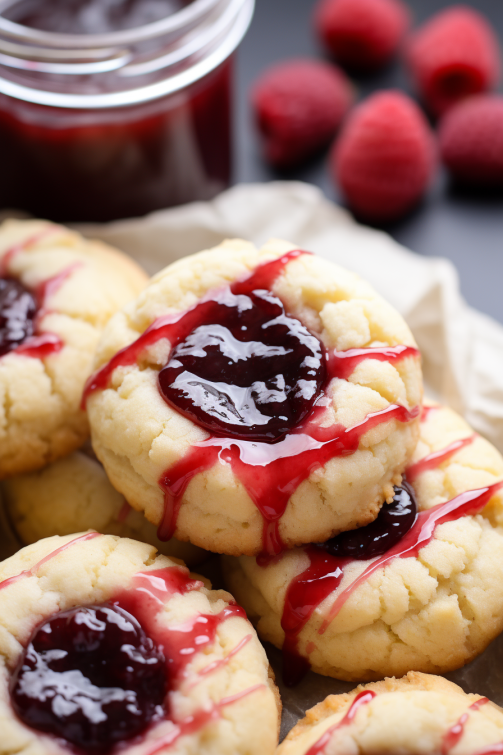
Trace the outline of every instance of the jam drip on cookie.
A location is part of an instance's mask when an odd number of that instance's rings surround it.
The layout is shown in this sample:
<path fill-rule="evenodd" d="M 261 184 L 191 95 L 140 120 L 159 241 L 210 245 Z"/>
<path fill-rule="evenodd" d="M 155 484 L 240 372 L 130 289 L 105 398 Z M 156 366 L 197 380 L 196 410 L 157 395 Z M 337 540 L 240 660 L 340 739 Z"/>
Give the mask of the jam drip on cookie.
<path fill-rule="evenodd" d="M 356 695 L 351 704 L 348 710 L 341 721 L 333 725 L 323 734 L 321 738 L 314 743 L 307 752 L 306 755 L 323 755 L 331 739 L 335 732 L 351 724 L 362 706 L 369 704 L 376 695 L 376 693 L 370 690 L 363 690 Z"/>
<path fill-rule="evenodd" d="M 263 551 L 270 555 L 278 554 L 284 548 L 278 526 L 291 497 L 302 482 L 333 458 L 355 453 L 364 434 L 379 425 L 393 420 L 405 423 L 417 417 L 420 409 L 391 404 L 384 410 L 370 414 L 358 425 L 348 428 L 339 423 L 324 428 L 321 424 L 331 400 L 327 392 L 332 378 L 349 376 L 358 363 L 366 359 L 394 362 L 419 355 L 417 349 L 403 345 L 327 352 L 317 338 L 296 319 L 286 314 L 282 303 L 270 290 L 289 262 L 307 253 L 300 250 L 294 250 L 277 259 L 259 266 L 246 278 L 211 293 L 186 312 L 159 318 L 130 346 L 119 352 L 89 380 L 84 393 L 84 402 L 93 391 L 106 389 L 115 368 L 136 364 L 146 350 L 162 338 L 168 338 L 172 347 L 170 359 L 159 375 L 159 388 L 163 399 L 212 433 L 209 438 L 192 446 L 182 458 L 168 469 L 158 482 L 165 495 L 164 515 L 157 535 L 165 541 L 173 536 L 181 503 L 188 485 L 195 476 L 221 462 L 229 464 L 263 517 Z"/>
<path fill-rule="evenodd" d="M 35 298 L 31 292 L 26 289 L 20 281 L 12 278 L 0 278 L 0 356 L 5 354 L 15 349 L 35 333 L 35 319 L 38 307 Z"/>
<path fill-rule="evenodd" d="M 37 628 L 20 662 L 12 680 L 11 697 L 16 713 L 24 723 L 33 728 L 63 739 L 87 753 L 108 753 L 115 743 L 126 741 L 142 733 L 151 721 L 162 717 L 167 685 L 164 656 L 145 633 L 136 618 L 116 605 L 103 604 L 99 606 L 78 607 L 56 615 Z"/>
<path fill-rule="evenodd" d="M 355 555 L 347 555 L 344 548 L 346 532 L 332 540 L 341 539 L 340 555 L 332 555 L 319 546 L 308 545 L 304 550 L 309 560 L 307 568 L 293 579 L 287 589 L 281 624 L 285 634 L 283 649 L 284 662 L 283 667 L 284 681 L 289 687 L 297 684 L 309 669 L 309 660 L 299 654 L 298 643 L 300 633 L 320 604 L 339 588 L 345 575 L 346 567 L 359 558 Z M 369 556 L 363 550 L 359 560 L 372 559 L 360 574 L 337 594 L 318 633 L 324 634 L 347 600 L 357 587 L 364 582 L 376 571 L 391 563 L 394 559 L 415 557 L 432 540 L 437 526 L 444 523 L 479 514 L 490 500 L 503 486 L 503 481 L 484 488 L 465 492 L 448 501 L 418 513 L 409 529 L 395 542 L 390 538 L 390 544 L 380 555 L 378 551 Z M 315 648 L 314 643 L 308 643 L 307 652 L 311 653 Z M 267 562 L 262 562 L 258 559 L 257 564 L 267 566 Z M 374 523 L 361 530 L 372 529 Z M 383 516 L 384 505 L 378 518 Z"/>

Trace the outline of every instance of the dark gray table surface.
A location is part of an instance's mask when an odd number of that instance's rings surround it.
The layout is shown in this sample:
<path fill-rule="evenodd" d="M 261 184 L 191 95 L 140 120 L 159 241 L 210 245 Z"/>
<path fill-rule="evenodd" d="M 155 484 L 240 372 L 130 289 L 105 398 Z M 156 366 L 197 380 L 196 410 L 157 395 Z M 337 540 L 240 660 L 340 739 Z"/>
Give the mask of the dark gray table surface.
<path fill-rule="evenodd" d="M 461 195 L 450 188 L 446 175 L 441 171 L 423 203 L 411 216 L 386 229 L 395 239 L 419 254 L 450 258 L 459 271 L 462 294 L 471 305 L 503 322 L 503 297 L 500 290 L 503 277 L 503 196 L 492 198 Z M 319 186 L 329 198 L 341 203 L 341 198 L 329 175 L 326 154 L 295 172 L 279 173 L 268 167 L 261 158 L 259 142 L 254 127 L 248 99 L 250 86 L 256 77 L 268 66 L 286 58 L 300 56 L 325 57 L 313 31 L 311 22 L 314 0 L 256 0 L 255 16 L 238 55 L 236 77 L 235 182 L 259 182 L 277 179 L 293 179 L 306 181 Z M 398 87 L 411 93 L 410 81 L 403 66 L 397 60 L 386 69 L 370 77 L 355 79 L 360 99 L 376 89 Z M 503 0 L 472 0 L 470 4 L 488 17 L 497 31 L 503 48 Z M 444 0 L 407 0 L 417 25 L 437 10 L 455 4 Z"/>

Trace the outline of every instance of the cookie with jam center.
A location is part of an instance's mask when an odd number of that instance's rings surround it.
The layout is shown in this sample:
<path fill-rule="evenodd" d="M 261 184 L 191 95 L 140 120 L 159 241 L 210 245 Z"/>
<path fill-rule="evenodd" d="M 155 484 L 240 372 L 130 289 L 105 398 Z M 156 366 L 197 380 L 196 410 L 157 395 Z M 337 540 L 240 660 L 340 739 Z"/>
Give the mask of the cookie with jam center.
<path fill-rule="evenodd" d="M 461 417 L 448 408 L 428 404 L 423 408 L 419 442 L 391 504 L 385 504 L 372 524 L 338 535 L 325 543 L 294 549 L 273 558 L 225 557 L 223 571 L 229 587 L 256 625 L 260 636 L 283 650 L 285 683 L 295 685 L 308 669 L 346 681 L 374 680 L 389 676 L 400 676 L 411 670 L 440 674 L 460 668 L 480 654 L 503 629 L 503 457 L 487 440 L 475 434 Z"/>
<path fill-rule="evenodd" d="M 357 752 L 361 755 L 375 755 L 379 753 L 399 753 L 403 755 L 422 755 L 426 753 L 441 753 L 445 755 L 477 755 L 500 752 L 503 745 L 503 710 L 485 697 L 475 694 L 467 694 L 458 686 L 441 677 L 414 672 L 410 672 L 401 679 L 388 678 L 379 682 L 359 686 L 350 693 L 330 696 L 307 712 L 305 717 L 292 729 L 277 750 L 277 755 L 352 755 Z"/>
<path fill-rule="evenodd" d="M 87 417 L 81 406 L 82 389 L 91 369 L 94 352 L 101 332 L 112 315 L 141 291 L 147 280 L 142 270 L 124 254 L 99 242 L 88 241 L 78 234 L 63 227 L 43 221 L 27 221 L 7 220 L 0 227 L 0 479 L 38 469 L 80 447 L 89 434 Z"/>
<path fill-rule="evenodd" d="M 204 752 L 209 755 L 243 753 L 273 755 L 278 741 L 280 702 L 264 651 L 244 612 L 224 590 L 213 591 L 181 563 L 157 554 L 154 547 L 128 539 L 90 532 L 41 540 L 0 563 L 0 724 L 3 754 L 31 753 L 42 755 L 76 752 L 85 755 L 137 754 Z"/>
<path fill-rule="evenodd" d="M 412 335 L 401 316 L 356 275 L 283 241 L 271 241 L 259 250 L 245 241 L 234 240 L 178 261 L 156 275 L 135 302 L 127 306 L 110 321 L 98 347 L 94 372 L 85 392 L 95 451 L 115 487 L 158 528 L 161 539 L 174 536 L 213 551 L 230 554 L 274 553 L 307 542 L 322 541 L 335 534 L 374 520 L 384 500 L 390 500 L 417 442 L 422 395 L 420 360 Z"/>

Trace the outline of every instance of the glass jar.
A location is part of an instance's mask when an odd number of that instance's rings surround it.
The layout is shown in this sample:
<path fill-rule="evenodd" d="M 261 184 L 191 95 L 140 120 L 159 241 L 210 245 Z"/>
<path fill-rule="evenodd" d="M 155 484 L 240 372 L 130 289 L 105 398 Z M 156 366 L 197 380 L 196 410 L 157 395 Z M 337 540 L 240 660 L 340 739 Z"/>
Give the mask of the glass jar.
<path fill-rule="evenodd" d="M 56 33 L 17 23 L 16 10 L 25 0 L 0 0 L 0 206 L 25 210 L 34 215 L 58 221 L 102 221 L 142 215 L 153 210 L 190 201 L 209 199 L 228 185 L 230 178 L 230 128 L 232 55 L 246 31 L 252 17 L 254 0 L 194 0 L 165 18 L 141 26 L 107 33 Z M 32 4 L 48 4 L 55 0 L 32 0 Z"/>

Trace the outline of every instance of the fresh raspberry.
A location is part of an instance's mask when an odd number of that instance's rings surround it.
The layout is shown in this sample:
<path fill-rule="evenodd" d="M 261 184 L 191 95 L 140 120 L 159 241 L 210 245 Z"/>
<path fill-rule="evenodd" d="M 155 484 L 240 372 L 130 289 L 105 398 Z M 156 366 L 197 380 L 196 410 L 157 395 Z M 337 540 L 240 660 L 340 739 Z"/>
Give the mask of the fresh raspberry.
<path fill-rule="evenodd" d="M 479 188 L 503 188 L 503 95 L 479 95 L 463 102 L 456 106 L 445 116 L 440 125 L 439 132 L 440 151 L 442 159 L 452 175 L 458 182 L 470 187 Z"/>
<path fill-rule="evenodd" d="M 498 79 L 500 70 L 500 53 L 497 39 L 485 18 L 475 10 L 464 6 L 454 6 L 436 15 L 412 36 L 407 54 L 410 69 L 420 94 L 433 114 L 440 115 L 457 102 L 469 95 L 486 91 L 494 86 Z"/>
<path fill-rule="evenodd" d="M 408 96 L 398 91 L 384 91 L 374 94 L 356 108 L 348 119 L 331 155 L 331 167 L 350 206 L 358 216 L 374 222 L 384 222 L 397 219 L 411 209 L 419 200 L 425 191 L 433 174 L 436 161 L 433 134 L 422 112 Z"/>
<path fill-rule="evenodd" d="M 255 84 L 252 93 L 252 102 L 255 110 L 258 127 L 263 137 L 266 159 L 278 168 L 288 167 L 304 160 L 329 143 L 353 101 L 353 90 L 346 76 L 334 66 L 321 62 L 304 59 L 295 59 L 273 67 L 266 71 Z"/>
<path fill-rule="evenodd" d="M 369 71 L 381 66 L 389 60 L 397 49 L 410 23 L 410 17 L 407 7 L 399 0 L 321 0 L 315 8 L 315 27 L 320 37 L 328 49 L 342 65 L 354 70 Z"/>

